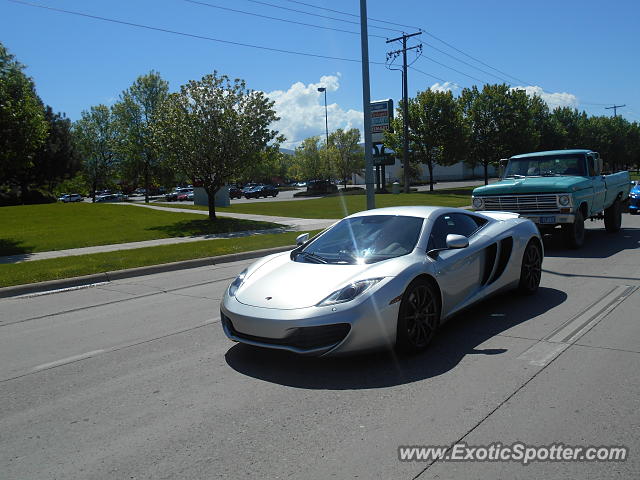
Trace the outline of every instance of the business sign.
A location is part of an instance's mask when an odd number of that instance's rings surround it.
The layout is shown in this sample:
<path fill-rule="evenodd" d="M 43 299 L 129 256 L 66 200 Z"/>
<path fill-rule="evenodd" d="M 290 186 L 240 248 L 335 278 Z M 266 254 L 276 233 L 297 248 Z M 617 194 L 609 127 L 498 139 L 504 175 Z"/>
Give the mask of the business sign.
<path fill-rule="evenodd" d="M 390 129 L 391 120 L 393 119 L 393 99 L 388 99 L 386 100 L 370 102 L 372 143 L 383 143 L 383 133 Z"/>

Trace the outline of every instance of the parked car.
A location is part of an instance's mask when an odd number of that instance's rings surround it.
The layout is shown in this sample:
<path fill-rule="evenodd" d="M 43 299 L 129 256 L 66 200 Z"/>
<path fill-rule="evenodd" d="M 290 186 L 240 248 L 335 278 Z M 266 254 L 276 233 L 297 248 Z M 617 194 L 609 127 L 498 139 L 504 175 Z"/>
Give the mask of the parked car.
<path fill-rule="evenodd" d="M 188 191 L 193 190 L 192 188 L 188 187 L 176 187 L 173 191 L 165 195 L 165 200 L 169 202 L 178 200 L 178 196 L 183 193 L 188 193 Z"/>
<path fill-rule="evenodd" d="M 584 222 L 588 219 L 603 219 L 606 230 L 613 233 L 621 229 L 622 205 L 629 197 L 630 179 L 627 171 L 604 175 L 602 160 L 597 152 L 581 149 L 537 152 L 513 156 L 509 159 L 502 181 L 473 189 L 472 204 L 474 209 L 516 212 L 534 221 L 543 232 L 549 232 L 559 226 L 562 230 L 566 245 L 570 248 L 579 248 L 583 245 L 585 236 Z"/>
<path fill-rule="evenodd" d="M 177 201 L 184 201 L 193 200 L 193 189 L 191 188 L 184 188 L 177 196 Z"/>
<path fill-rule="evenodd" d="M 120 192 L 117 193 L 113 194 L 107 194 L 96 196 L 95 201 L 96 203 L 101 202 L 120 202 L 128 200 L 128 196 L 123 194 Z"/>
<path fill-rule="evenodd" d="M 279 192 L 278 188 L 272 185 L 261 185 L 251 188 L 253 189 L 247 190 L 244 194 L 245 198 L 249 199 L 250 198 L 256 198 L 265 197 L 265 198 L 269 196 L 276 197 Z"/>
<path fill-rule="evenodd" d="M 333 193 L 337 192 L 338 188 L 335 184 L 330 181 L 326 180 L 313 180 L 308 182 L 307 183 L 307 192 L 314 194 L 326 194 Z"/>
<path fill-rule="evenodd" d="M 65 203 L 80 202 L 84 201 L 83 200 L 83 196 L 79 194 L 75 193 L 73 194 L 64 194 L 57 199 Z"/>
<path fill-rule="evenodd" d="M 528 296 L 538 290 L 544 253 L 541 235 L 533 222 L 514 213 L 502 212 L 471 212 L 463 209 L 423 206 L 408 206 L 367 210 L 347 217 L 313 238 L 306 234 L 298 236 L 296 249 L 263 257 L 240 273 L 225 292 L 220 308 L 223 331 L 231 340 L 255 346 L 283 350 L 306 355 L 329 355 L 383 348 L 394 345 L 404 352 L 414 352 L 424 349 L 442 324 L 458 312 L 498 292 L 515 289 Z"/>
<path fill-rule="evenodd" d="M 639 213 L 640 207 L 640 181 L 633 181 L 632 184 L 632 188 L 630 192 L 630 196 L 629 213 L 634 215 Z"/>
<path fill-rule="evenodd" d="M 229 189 L 229 195 L 230 199 L 236 199 L 242 198 L 243 194 L 242 190 L 239 188 L 235 186 L 230 186 Z"/>

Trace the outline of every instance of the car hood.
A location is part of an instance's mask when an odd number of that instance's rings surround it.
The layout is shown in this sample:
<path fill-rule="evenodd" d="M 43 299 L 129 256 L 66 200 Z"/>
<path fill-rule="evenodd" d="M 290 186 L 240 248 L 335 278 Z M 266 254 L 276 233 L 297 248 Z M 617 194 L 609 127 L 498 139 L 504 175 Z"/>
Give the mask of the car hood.
<path fill-rule="evenodd" d="M 631 193 L 635 194 L 640 195 L 640 185 L 638 185 L 631 189 L 630 193 Z"/>
<path fill-rule="evenodd" d="M 338 289 L 354 281 L 389 276 L 394 271 L 390 264 L 394 259 L 367 265 L 348 265 L 322 264 L 295 262 L 290 259 L 290 251 L 277 255 L 256 267 L 249 269 L 248 276 L 236 294 L 236 299 L 241 303 L 252 306 L 279 309 L 296 309 L 314 306 Z"/>
<path fill-rule="evenodd" d="M 493 184 L 476 188 L 473 192 L 474 196 L 502 195 L 509 194 L 532 193 L 555 193 L 572 192 L 586 188 L 588 188 L 592 185 L 590 180 L 585 177 L 566 176 L 564 177 L 530 177 L 514 179 L 506 179 Z"/>

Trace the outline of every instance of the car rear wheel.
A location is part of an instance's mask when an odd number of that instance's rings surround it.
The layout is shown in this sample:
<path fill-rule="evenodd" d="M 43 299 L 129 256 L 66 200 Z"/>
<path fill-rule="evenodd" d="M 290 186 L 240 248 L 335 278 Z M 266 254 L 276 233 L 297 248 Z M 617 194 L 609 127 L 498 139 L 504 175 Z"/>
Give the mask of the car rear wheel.
<path fill-rule="evenodd" d="M 564 236 L 566 247 L 573 249 L 577 249 L 583 246 L 585 237 L 584 218 L 581 211 L 579 209 L 575 215 L 575 219 L 574 223 L 564 224 L 562 225 L 562 229 Z"/>
<path fill-rule="evenodd" d="M 622 208 L 620 200 L 616 199 L 612 205 L 609 208 L 605 209 L 604 216 L 604 222 L 606 231 L 610 233 L 614 233 L 619 231 L 621 227 L 622 215 Z"/>
<path fill-rule="evenodd" d="M 540 246 L 532 240 L 527 246 L 524 253 L 521 266 L 521 272 L 518 290 L 521 293 L 525 295 L 532 295 L 537 291 L 539 286 L 541 277 L 542 253 Z"/>
<path fill-rule="evenodd" d="M 433 284 L 425 279 L 416 279 L 407 288 L 402 299 L 399 312 L 397 328 L 396 347 L 404 353 L 416 353 L 426 348 L 436 333 L 440 320 L 440 308 L 437 294 Z"/>

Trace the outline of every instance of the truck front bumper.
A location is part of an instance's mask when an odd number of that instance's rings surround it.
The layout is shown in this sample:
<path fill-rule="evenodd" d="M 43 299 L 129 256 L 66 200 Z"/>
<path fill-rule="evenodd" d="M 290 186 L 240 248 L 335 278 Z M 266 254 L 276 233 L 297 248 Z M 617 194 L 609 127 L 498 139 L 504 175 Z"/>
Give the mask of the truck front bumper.
<path fill-rule="evenodd" d="M 541 226 L 545 225 L 549 225 L 551 226 L 561 224 L 568 224 L 575 223 L 575 214 L 562 213 L 538 214 L 524 213 L 519 215 L 524 218 L 526 218 Z"/>

